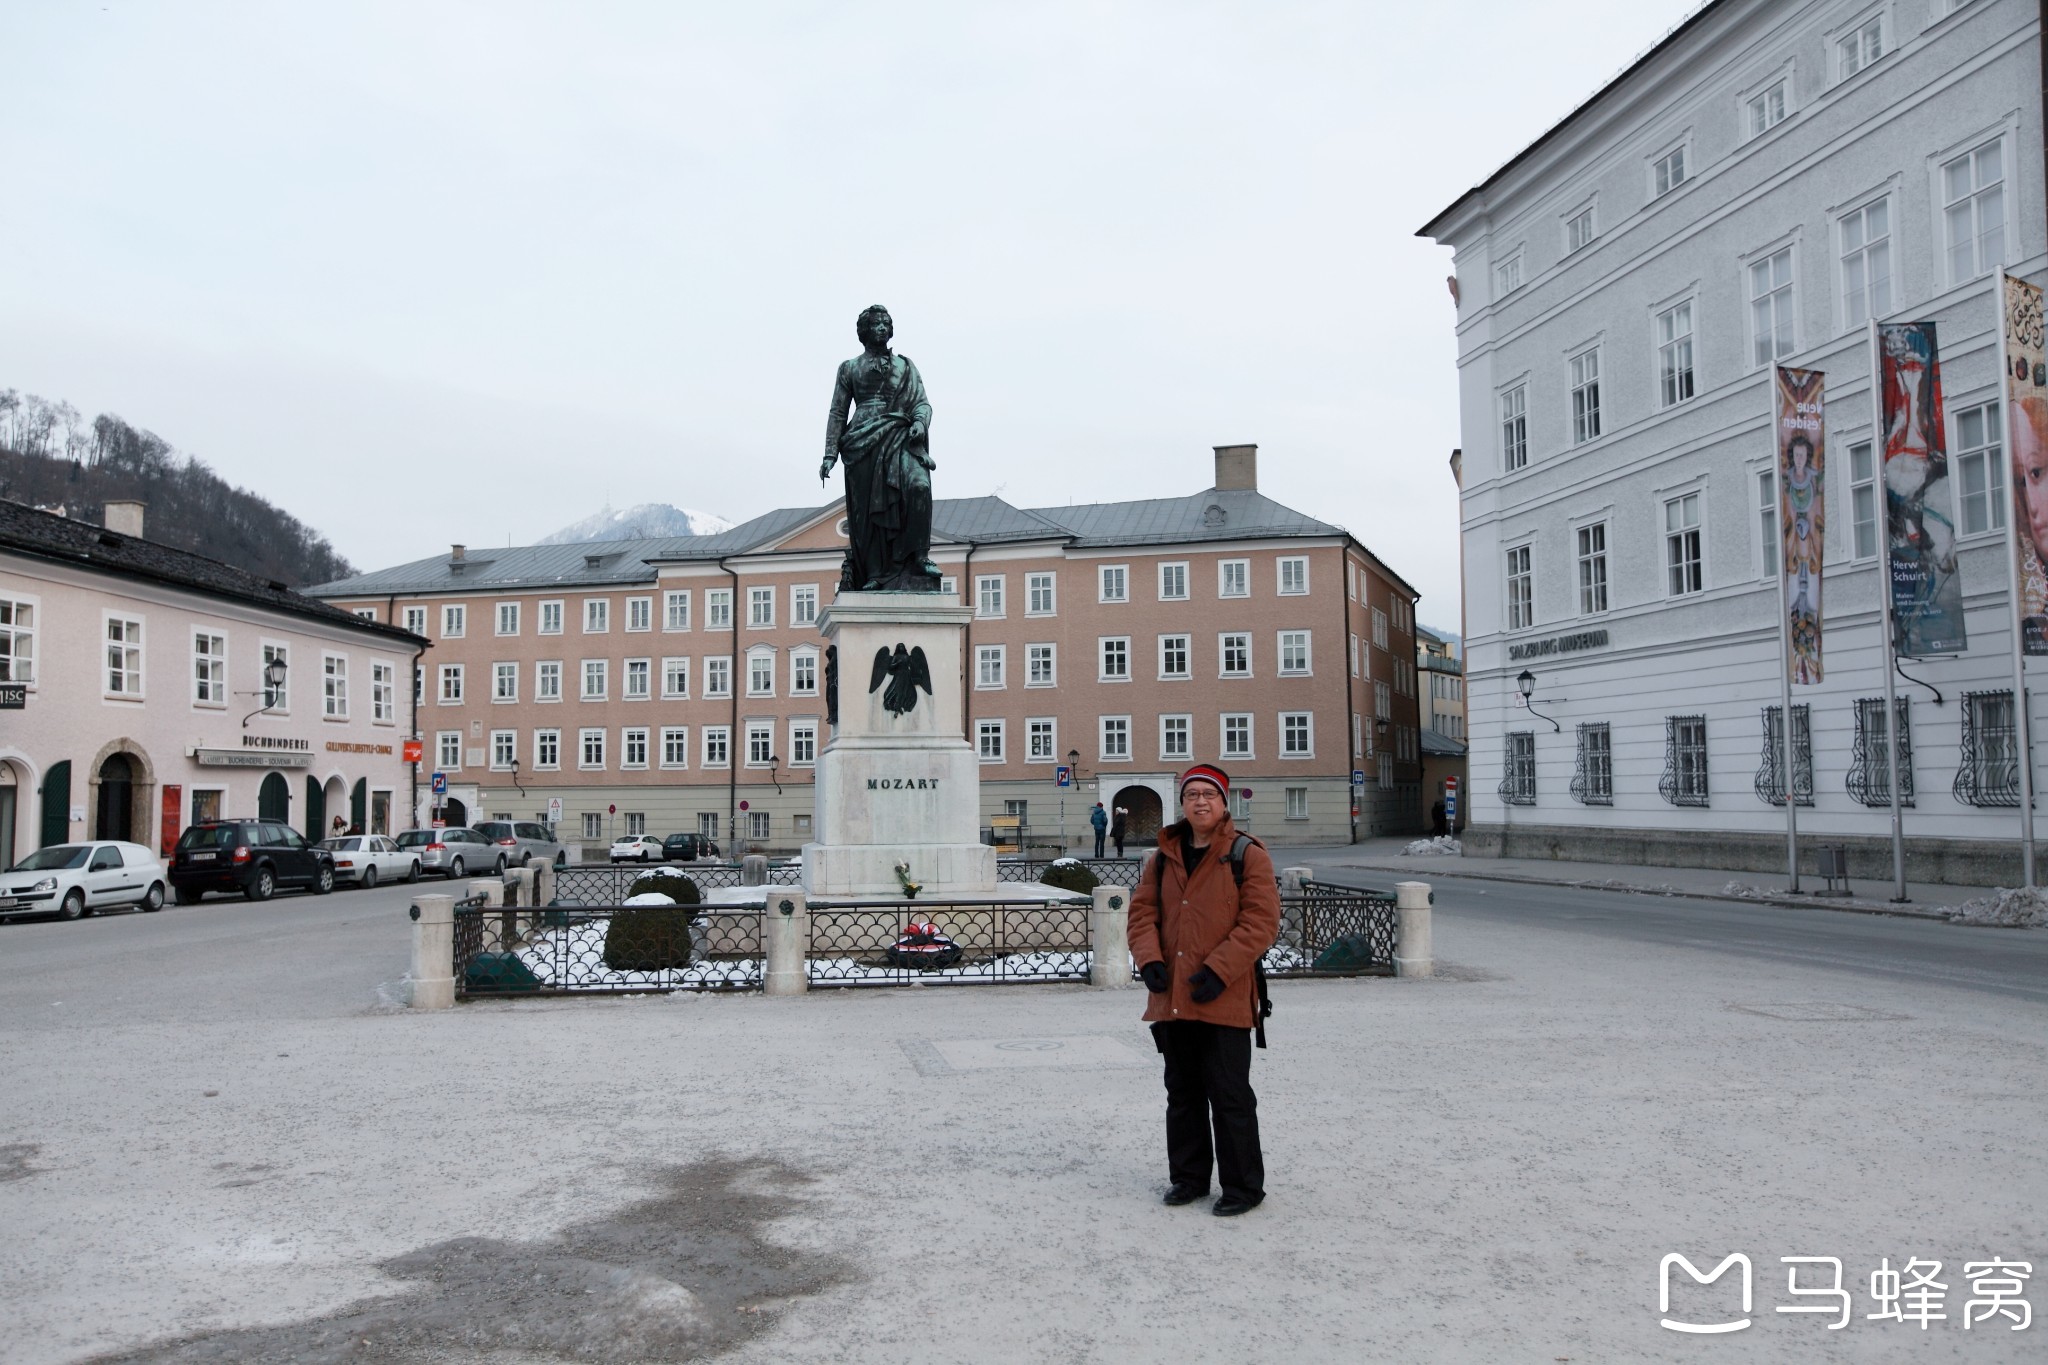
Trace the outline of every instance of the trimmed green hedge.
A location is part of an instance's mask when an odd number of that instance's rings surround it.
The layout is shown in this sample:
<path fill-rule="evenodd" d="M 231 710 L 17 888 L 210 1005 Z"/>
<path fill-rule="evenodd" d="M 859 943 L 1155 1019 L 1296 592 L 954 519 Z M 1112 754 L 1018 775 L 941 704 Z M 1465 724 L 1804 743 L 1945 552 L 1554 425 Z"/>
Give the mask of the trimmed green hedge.
<path fill-rule="evenodd" d="M 1039 879 L 1042 884 L 1083 895 L 1091 893 L 1100 883 L 1100 879 L 1088 868 L 1078 863 L 1056 863 L 1049 866 Z"/>
<path fill-rule="evenodd" d="M 604 959 L 607 967 L 616 971 L 659 971 L 689 967 L 692 959 L 691 923 L 700 915 L 701 894 L 692 878 L 671 875 L 641 875 L 630 887 L 627 898 L 648 894 L 664 895 L 677 904 L 674 910 L 655 906 L 621 908 L 610 917 L 605 938 Z"/>

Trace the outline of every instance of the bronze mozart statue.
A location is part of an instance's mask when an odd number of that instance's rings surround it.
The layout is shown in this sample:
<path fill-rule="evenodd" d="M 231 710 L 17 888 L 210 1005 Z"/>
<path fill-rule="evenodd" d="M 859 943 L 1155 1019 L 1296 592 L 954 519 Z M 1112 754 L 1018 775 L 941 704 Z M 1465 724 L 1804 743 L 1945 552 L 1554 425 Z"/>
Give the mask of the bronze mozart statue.
<path fill-rule="evenodd" d="M 938 592 L 941 574 L 929 558 L 932 519 L 931 460 L 927 440 L 932 411 L 916 366 L 907 358 L 889 351 L 894 325 L 886 308 L 876 304 L 860 313 L 856 329 L 865 351 L 837 368 L 820 479 L 826 479 L 835 463 L 843 463 L 849 546 L 843 563 L 840 589 L 856 591 Z"/>

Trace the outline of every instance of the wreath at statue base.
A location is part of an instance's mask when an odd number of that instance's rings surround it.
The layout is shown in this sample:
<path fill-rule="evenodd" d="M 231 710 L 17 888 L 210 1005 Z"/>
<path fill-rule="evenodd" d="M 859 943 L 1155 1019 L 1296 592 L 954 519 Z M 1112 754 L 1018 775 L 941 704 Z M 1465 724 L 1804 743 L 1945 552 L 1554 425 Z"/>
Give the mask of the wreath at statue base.
<path fill-rule="evenodd" d="M 911 922 L 895 943 L 886 950 L 884 956 L 890 966 L 915 970 L 933 970 L 954 966 L 962 959 L 963 951 L 959 945 L 942 933 L 933 922 Z"/>

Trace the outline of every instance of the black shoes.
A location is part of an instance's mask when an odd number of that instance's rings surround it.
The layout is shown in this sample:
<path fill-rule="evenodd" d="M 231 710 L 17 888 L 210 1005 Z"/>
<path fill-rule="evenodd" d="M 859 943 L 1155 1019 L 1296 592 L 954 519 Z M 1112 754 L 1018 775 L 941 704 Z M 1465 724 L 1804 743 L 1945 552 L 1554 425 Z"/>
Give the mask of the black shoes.
<path fill-rule="evenodd" d="M 1213 1215 L 1219 1217 L 1234 1217 L 1248 1212 L 1264 1199 L 1262 1194 L 1248 1199 L 1241 1195 L 1226 1193 L 1218 1198 L 1212 1209 Z"/>
<path fill-rule="evenodd" d="M 1163 1197 L 1163 1203 L 1168 1206 L 1182 1206 L 1196 1201 L 1206 1196 L 1208 1192 L 1206 1188 L 1183 1183 L 1177 1183 L 1172 1185 Z"/>

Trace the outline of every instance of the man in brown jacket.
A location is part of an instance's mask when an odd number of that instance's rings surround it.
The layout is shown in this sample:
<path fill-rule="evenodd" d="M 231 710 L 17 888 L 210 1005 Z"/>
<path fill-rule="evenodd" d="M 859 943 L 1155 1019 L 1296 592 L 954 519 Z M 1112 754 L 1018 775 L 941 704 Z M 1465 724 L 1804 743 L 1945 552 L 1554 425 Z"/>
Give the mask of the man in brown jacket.
<path fill-rule="evenodd" d="M 1246 835 L 1240 884 L 1230 858 L 1238 834 L 1227 808 L 1228 774 L 1204 763 L 1183 773 L 1180 786 L 1183 819 L 1159 832 L 1158 847 L 1132 894 L 1127 940 L 1150 996 L 1144 1016 L 1165 1059 L 1169 1176 L 1168 1205 L 1185 1205 L 1208 1194 L 1212 1162 L 1222 1190 L 1211 1211 L 1219 1217 L 1247 1213 L 1264 1198 L 1264 1174 L 1249 1067 L 1257 1001 L 1254 966 L 1278 935 L 1280 906 L 1272 859 L 1262 844 Z"/>

